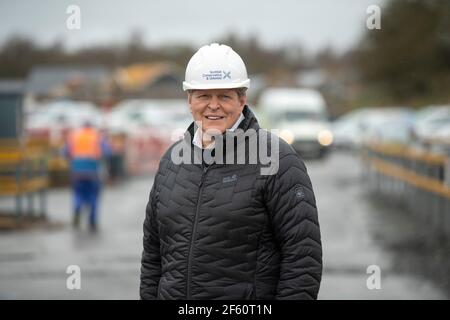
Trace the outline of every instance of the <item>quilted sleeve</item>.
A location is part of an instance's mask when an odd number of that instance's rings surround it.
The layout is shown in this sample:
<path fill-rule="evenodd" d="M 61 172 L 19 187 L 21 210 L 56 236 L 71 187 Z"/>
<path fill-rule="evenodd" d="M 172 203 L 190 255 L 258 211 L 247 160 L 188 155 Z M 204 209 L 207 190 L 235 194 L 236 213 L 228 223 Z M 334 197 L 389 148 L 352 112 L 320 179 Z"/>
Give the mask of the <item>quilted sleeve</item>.
<path fill-rule="evenodd" d="M 271 218 L 272 228 L 277 245 L 280 251 L 281 262 L 280 269 L 280 275 L 277 287 L 276 299 L 317 299 L 322 273 L 322 255 L 321 240 L 318 216 L 313 188 L 304 163 L 297 154 L 289 153 L 281 158 L 278 173 L 268 177 L 266 191 L 266 204 Z"/>
<path fill-rule="evenodd" d="M 157 291 L 159 280 L 161 276 L 161 266 L 160 247 L 158 231 L 155 216 L 154 203 L 155 205 L 156 182 L 155 182 L 150 193 L 149 200 L 146 209 L 146 215 L 143 228 L 143 250 L 141 262 L 140 291 L 140 297 L 144 300 L 157 299 Z"/>

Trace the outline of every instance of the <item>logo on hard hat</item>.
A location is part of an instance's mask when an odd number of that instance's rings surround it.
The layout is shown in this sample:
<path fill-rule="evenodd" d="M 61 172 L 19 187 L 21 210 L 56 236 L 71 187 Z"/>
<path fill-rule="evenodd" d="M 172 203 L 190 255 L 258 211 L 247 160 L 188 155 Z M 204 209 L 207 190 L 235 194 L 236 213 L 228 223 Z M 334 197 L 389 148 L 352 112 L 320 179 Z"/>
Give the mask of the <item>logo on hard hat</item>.
<path fill-rule="evenodd" d="M 221 70 L 210 70 L 209 73 L 206 73 L 202 74 L 202 78 L 203 78 L 206 80 L 220 80 L 231 79 L 231 71 L 225 72 L 227 71 Z"/>

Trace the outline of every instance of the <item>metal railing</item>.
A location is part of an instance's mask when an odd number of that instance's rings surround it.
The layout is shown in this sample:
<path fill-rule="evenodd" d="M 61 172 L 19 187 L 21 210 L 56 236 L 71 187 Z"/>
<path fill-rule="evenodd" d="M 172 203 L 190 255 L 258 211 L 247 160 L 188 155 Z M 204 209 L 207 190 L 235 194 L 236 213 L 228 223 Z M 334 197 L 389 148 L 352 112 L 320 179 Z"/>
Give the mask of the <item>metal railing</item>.
<path fill-rule="evenodd" d="M 47 163 L 45 154 L 41 148 L 28 145 L 21 145 L 18 141 L 0 140 L 0 196 L 15 197 L 15 209 L 16 217 L 20 218 L 24 216 L 45 218 L 46 214 L 46 193 L 48 185 L 48 178 Z M 36 194 L 39 199 L 39 207 L 35 211 L 34 200 Z M 25 211 L 23 202 L 25 196 L 28 205 Z"/>
<path fill-rule="evenodd" d="M 406 207 L 424 227 L 431 227 L 432 233 L 450 240 L 450 160 L 447 156 L 414 149 L 403 145 L 371 144 L 363 148 L 362 157 L 366 167 L 365 175 L 371 191 L 386 198 L 392 199 Z"/>

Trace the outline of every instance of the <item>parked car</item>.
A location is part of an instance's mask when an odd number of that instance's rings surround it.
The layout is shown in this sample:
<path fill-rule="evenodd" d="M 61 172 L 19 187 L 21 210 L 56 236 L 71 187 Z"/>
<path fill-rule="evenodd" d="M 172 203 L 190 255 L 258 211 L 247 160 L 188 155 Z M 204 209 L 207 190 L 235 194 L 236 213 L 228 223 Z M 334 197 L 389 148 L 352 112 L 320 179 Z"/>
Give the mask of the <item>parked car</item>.
<path fill-rule="evenodd" d="M 363 121 L 369 116 L 370 110 L 373 110 L 373 108 L 360 108 L 362 109 L 357 109 L 341 116 L 333 122 L 332 127 L 333 136 L 334 138 L 333 145 L 335 148 L 347 150 L 356 150 L 360 148 L 362 144 L 363 140 L 363 136 L 362 132 L 363 128 Z"/>
<path fill-rule="evenodd" d="M 362 140 L 364 144 L 379 143 L 399 144 L 406 145 L 410 144 L 413 139 L 413 132 L 415 116 L 412 110 L 406 107 L 382 107 L 370 110 L 362 121 Z"/>
<path fill-rule="evenodd" d="M 417 112 L 416 117 L 416 122 L 414 130 L 415 134 L 420 141 L 425 141 L 433 139 L 438 130 L 442 130 L 446 127 L 450 126 L 450 105 L 444 105 L 440 106 L 430 106 L 423 109 Z"/>
<path fill-rule="evenodd" d="M 338 118 L 333 124 L 334 143 L 336 147 L 344 149 L 357 150 L 366 144 L 375 143 L 409 144 L 413 138 L 414 114 L 409 108 L 401 107 L 367 107 L 353 111 Z"/>
<path fill-rule="evenodd" d="M 418 140 L 422 147 L 432 152 L 441 153 L 446 155 L 450 155 L 450 106 L 431 106 L 433 107 L 428 107 L 418 112 L 418 122 L 415 129 Z"/>

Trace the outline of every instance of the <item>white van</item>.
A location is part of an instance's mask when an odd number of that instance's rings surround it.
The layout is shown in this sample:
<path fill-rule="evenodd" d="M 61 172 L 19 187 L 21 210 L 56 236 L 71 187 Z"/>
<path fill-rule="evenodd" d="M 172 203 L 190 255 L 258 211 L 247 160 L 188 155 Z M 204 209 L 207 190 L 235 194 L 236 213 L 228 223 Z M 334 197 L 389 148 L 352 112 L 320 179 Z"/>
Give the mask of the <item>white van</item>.
<path fill-rule="evenodd" d="M 262 122 L 262 126 L 267 129 L 278 129 L 280 133 L 280 137 L 290 144 L 300 155 L 311 157 L 322 157 L 326 155 L 333 141 L 333 137 L 330 124 L 328 120 L 327 106 L 322 96 L 318 91 L 310 89 L 282 88 L 273 88 L 265 90 L 259 100 L 258 106 L 264 118 Z"/>

